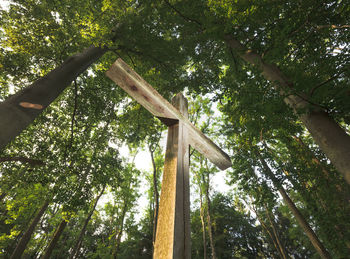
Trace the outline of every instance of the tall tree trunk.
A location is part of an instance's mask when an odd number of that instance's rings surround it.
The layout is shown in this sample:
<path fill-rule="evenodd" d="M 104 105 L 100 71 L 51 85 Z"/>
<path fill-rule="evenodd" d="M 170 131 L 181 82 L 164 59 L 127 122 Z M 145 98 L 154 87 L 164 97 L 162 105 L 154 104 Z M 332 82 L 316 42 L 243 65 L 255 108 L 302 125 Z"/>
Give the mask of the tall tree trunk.
<path fill-rule="evenodd" d="M 154 158 L 154 149 L 153 151 L 150 145 L 149 147 L 149 151 L 150 151 L 153 169 L 153 179 L 154 197 L 155 204 L 154 208 L 153 227 L 153 248 L 155 243 L 156 238 L 157 222 L 158 218 L 159 200 L 158 184 L 157 179 L 157 170 Z"/>
<path fill-rule="evenodd" d="M 102 190 L 98 196 L 96 198 L 93 206 L 85 221 L 82 229 L 81 230 L 78 238 L 71 254 L 70 259 L 72 259 L 79 256 L 79 251 L 82 241 L 84 235 L 88 224 L 96 208 L 98 202 L 102 195 L 103 195 L 106 185 L 105 184 Z"/>
<path fill-rule="evenodd" d="M 256 216 L 262 227 L 265 231 L 270 237 L 277 252 L 283 257 L 283 254 L 280 249 L 278 245 L 274 235 L 272 234 L 270 230 L 266 225 L 265 223 L 256 210 L 248 205 L 254 212 L 256 215 Z M 275 255 L 273 254 L 270 256 L 275 257 Z M 246 204 L 248 204 L 247 201 Z"/>
<path fill-rule="evenodd" d="M 0 149 L 2 149 L 12 140 L 24 130 L 29 124 L 33 122 L 35 118 L 39 116 L 45 108 L 51 104 L 61 93 L 76 77 L 87 69 L 90 65 L 101 57 L 107 50 L 99 47 L 91 46 L 83 51 L 70 57 L 61 65 L 50 72 L 45 76 L 36 81 L 32 84 L 6 99 L 4 102 L 0 103 Z"/>
<path fill-rule="evenodd" d="M 46 201 L 44 203 L 37 213 L 27 229 L 21 238 L 15 249 L 12 254 L 10 258 L 12 259 L 16 259 L 21 258 L 22 255 L 34 231 L 36 227 L 42 216 L 46 210 L 50 202 Z"/>
<path fill-rule="evenodd" d="M 294 203 L 287 194 L 285 190 L 282 187 L 278 189 L 280 193 L 287 205 L 289 207 L 293 214 L 296 218 L 299 224 L 302 228 L 319 254 L 322 258 L 327 258 L 327 259 L 331 258 L 330 254 L 328 252 L 316 235 L 303 216 L 297 208 Z"/>
<path fill-rule="evenodd" d="M 271 179 L 273 183 L 277 188 L 283 199 L 295 217 L 298 223 L 304 231 L 307 236 L 314 247 L 321 257 L 321 258 L 330 259 L 331 257 L 329 253 L 318 238 L 314 231 L 312 229 L 303 216 L 297 208 L 293 201 L 290 198 L 282 186 L 274 175 L 270 168 L 262 157 L 259 152 L 256 152 L 267 174 Z"/>
<path fill-rule="evenodd" d="M 226 35 L 226 41 L 229 46 L 236 51 L 239 56 L 244 60 L 249 63 L 256 66 L 261 70 L 264 77 L 275 85 L 276 90 L 284 97 L 284 102 L 291 107 L 308 130 L 312 136 L 314 140 L 331 161 L 338 171 L 342 173 L 346 181 L 350 184 L 350 137 L 326 112 L 314 104 L 312 108 L 308 108 L 310 104 L 304 96 L 293 94 L 293 84 L 289 81 L 275 64 L 268 64 L 264 62 L 261 56 L 251 50 L 246 49 L 241 43 L 230 35 Z M 299 110 L 307 109 L 308 110 L 300 115 Z"/>
<path fill-rule="evenodd" d="M 271 227 L 273 231 L 274 236 L 279 249 L 280 253 L 282 257 L 282 258 L 287 259 L 288 257 L 288 255 L 286 251 L 285 247 L 282 243 L 280 236 L 277 229 L 276 228 L 274 219 L 272 218 L 269 210 L 265 203 L 265 208 L 268 220 L 269 220 Z"/>
<path fill-rule="evenodd" d="M 44 256 L 43 254 L 42 259 L 49 259 L 53 250 L 55 247 L 58 241 L 66 226 L 68 222 L 66 220 L 62 220 L 55 232 L 52 239 L 49 244 L 46 250 Z"/>
<path fill-rule="evenodd" d="M 203 174 L 203 182 L 206 188 L 205 191 L 205 195 L 207 206 L 207 211 L 206 209 L 207 214 L 208 232 L 210 244 L 212 255 L 212 259 L 216 259 L 216 255 L 214 242 L 212 230 L 212 225 L 210 213 L 211 212 L 210 207 L 210 203 L 211 203 L 209 195 L 209 173 L 207 181 L 205 181 L 204 176 Z"/>
<path fill-rule="evenodd" d="M 202 227 L 202 231 L 203 249 L 203 259 L 207 259 L 206 242 L 206 235 L 205 226 L 204 211 L 203 200 L 201 188 L 199 185 L 200 191 L 200 215 Z"/>
<path fill-rule="evenodd" d="M 116 226 L 115 244 L 114 247 L 112 255 L 112 258 L 116 259 L 118 254 L 121 241 L 122 233 L 123 233 L 124 223 L 124 219 L 126 214 L 127 208 L 127 201 L 123 201 L 125 202 L 124 205 L 121 216 L 120 221 L 120 226 Z"/>

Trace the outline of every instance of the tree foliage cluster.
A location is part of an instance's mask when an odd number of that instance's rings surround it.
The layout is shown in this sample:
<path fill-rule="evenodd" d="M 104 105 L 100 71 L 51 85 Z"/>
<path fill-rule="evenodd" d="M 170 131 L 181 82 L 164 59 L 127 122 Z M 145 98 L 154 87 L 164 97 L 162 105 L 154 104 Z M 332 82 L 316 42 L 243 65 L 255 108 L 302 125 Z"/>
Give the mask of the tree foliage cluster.
<path fill-rule="evenodd" d="M 11 0 L 8 7 L 0 10 L 0 256 L 5 258 L 124 258 L 152 258 L 161 183 L 163 151 L 160 146 L 161 132 L 166 128 L 104 75 L 116 58 L 122 58 L 167 99 L 183 90 L 190 99 L 190 120 L 230 154 L 233 165 L 226 173 L 231 192 L 223 193 L 216 189 L 212 179 L 218 171 L 195 152 L 191 150 L 192 189 L 194 194 L 191 216 L 192 258 L 347 258 L 350 252 L 350 186 L 350 106 L 349 102 L 350 88 L 350 5 L 348 0 L 260 1 L 166 0 L 87 0 L 58 1 L 54 0 Z M 141 148 L 149 150 L 153 170 L 140 172 L 131 159 L 124 159 L 118 150 L 125 144 L 135 153 Z M 147 208 L 142 212 L 136 211 L 140 195 L 146 196 Z M 146 186 L 146 193 L 140 192 Z"/>

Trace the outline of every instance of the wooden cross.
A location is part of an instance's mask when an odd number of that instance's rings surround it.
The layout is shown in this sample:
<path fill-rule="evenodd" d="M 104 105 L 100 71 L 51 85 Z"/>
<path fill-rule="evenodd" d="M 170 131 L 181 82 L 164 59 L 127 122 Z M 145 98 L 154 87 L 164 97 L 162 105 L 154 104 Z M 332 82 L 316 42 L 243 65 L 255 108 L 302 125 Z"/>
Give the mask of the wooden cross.
<path fill-rule="evenodd" d="M 182 258 L 189 259 L 191 255 L 190 226 L 189 162 L 189 144 L 202 154 L 218 167 L 223 170 L 231 166 L 231 161 L 228 155 L 223 151 L 200 131 L 188 120 L 187 101 L 181 93 L 176 95 L 172 100 L 173 106 L 165 99 L 150 85 L 140 76 L 134 71 L 122 60 L 118 59 L 106 73 L 106 75 L 155 116 L 168 126 L 168 134 L 164 168 L 155 243 L 154 247 L 153 258 L 158 259 L 173 259 Z"/>

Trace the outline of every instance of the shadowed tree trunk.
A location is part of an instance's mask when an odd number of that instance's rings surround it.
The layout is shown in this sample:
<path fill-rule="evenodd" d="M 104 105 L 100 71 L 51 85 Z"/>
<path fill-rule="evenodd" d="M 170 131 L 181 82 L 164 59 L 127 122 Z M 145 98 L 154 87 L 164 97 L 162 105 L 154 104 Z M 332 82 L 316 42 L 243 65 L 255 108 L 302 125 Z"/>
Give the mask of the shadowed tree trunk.
<path fill-rule="evenodd" d="M 226 35 L 226 42 L 243 60 L 259 68 L 266 79 L 273 83 L 276 89 L 284 98 L 284 102 L 291 107 L 310 133 L 315 141 L 337 169 L 341 173 L 342 173 L 346 181 L 350 184 L 350 136 L 322 109 L 316 105 L 312 105 L 307 101 L 307 97 L 299 95 L 295 95 L 293 92 L 293 85 L 291 81 L 287 79 L 278 67 L 274 64 L 268 64 L 264 62 L 261 56 L 251 50 L 246 49 L 241 43 L 230 35 Z M 306 112 L 301 114 L 297 112 L 306 109 Z"/>
<path fill-rule="evenodd" d="M 12 254 L 10 258 L 12 259 L 16 259 L 21 258 L 22 255 L 36 227 L 42 216 L 46 210 L 49 204 L 49 202 L 47 201 L 45 201 L 41 208 L 39 210 L 30 224 L 28 228 L 23 235 L 20 240 Z"/>
<path fill-rule="evenodd" d="M 103 195 L 106 185 L 105 185 L 99 195 L 96 198 L 93 207 L 88 215 L 88 216 L 85 221 L 82 229 L 81 230 L 78 238 L 71 254 L 70 259 L 72 259 L 79 256 L 79 251 L 87 226 L 95 210 L 98 202 L 102 195 Z"/>
<path fill-rule="evenodd" d="M 207 179 L 206 181 L 204 175 L 202 175 L 203 181 L 204 186 L 205 184 L 205 195 L 207 207 L 207 211 L 206 209 L 207 214 L 208 232 L 210 244 L 212 255 L 212 259 L 216 259 L 215 247 L 214 242 L 212 230 L 212 225 L 210 213 L 211 212 L 210 207 L 210 203 L 211 203 L 209 195 L 209 173 L 208 174 Z M 209 170 L 207 171 L 209 172 Z"/>
<path fill-rule="evenodd" d="M 270 168 L 265 161 L 258 151 L 255 153 L 257 154 L 266 173 L 271 179 L 274 185 L 276 186 L 284 201 L 295 217 L 298 223 L 304 231 L 305 233 L 316 250 L 321 257 L 321 258 L 330 259 L 331 257 L 329 253 L 318 238 L 317 236 L 305 219 L 288 195 L 282 185 L 274 175 Z"/>
<path fill-rule="evenodd" d="M 270 212 L 268 208 L 265 203 L 265 208 L 267 217 L 270 223 L 272 230 L 273 230 L 273 234 L 275 238 L 277 244 L 282 258 L 286 259 L 289 258 L 284 245 L 281 240 L 280 236 L 276 228 L 274 219 L 271 216 Z"/>
<path fill-rule="evenodd" d="M 27 163 L 33 166 L 40 166 L 44 165 L 44 162 L 42 160 L 32 159 L 24 157 L 0 157 L 0 162 L 13 161 L 18 161 L 22 163 Z"/>
<path fill-rule="evenodd" d="M 7 98 L 4 102 L 0 103 L 0 149 L 2 149 L 26 128 L 41 114 L 43 110 L 53 102 L 62 92 L 76 77 L 87 69 L 90 65 L 101 57 L 107 50 L 99 47 L 91 46 L 83 51 L 70 57 L 61 65 L 50 72 L 45 76 L 36 81 L 31 85 L 25 88 L 13 95 Z"/>
<path fill-rule="evenodd" d="M 258 213 L 257 210 L 253 209 L 255 208 L 248 205 L 249 207 L 255 214 L 262 227 L 265 231 L 270 237 L 277 252 L 283 257 L 283 254 L 280 249 L 278 245 L 274 235 L 271 232 L 269 228 L 268 228 L 263 220 Z M 275 255 L 273 254 L 270 256 L 275 257 Z M 246 204 L 248 204 L 247 201 Z"/>
<path fill-rule="evenodd" d="M 46 250 L 44 255 L 43 255 L 41 259 L 49 259 L 53 250 L 55 247 L 58 241 L 66 226 L 68 222 L 66 220 L 62 220 L 55 232 L 52 239 L 49 244 Z"/>
<path fill-rule="evenodd" d="M 121 215 L 120 222 L 120 226 L 117 225 L 116 228 L 115 241 L 114 250 L 113 248 L 112 258 L 115 259 L 117 258 L 117 254 L 118 254 L 121 241 L 121 239 L 123 231 L 124 225 L 124 221 L 127 209 L 127 201 L 124 201 L 124 204 L 123 209 Z"/>
<path fill-rule="evenodd" d="M 153 228 L 153 241 L 152 239 L 153 247 L 154 247 L 155 242 L 156 238 L 157 222 L 158 218 L 159 200 L 158 184 L 157 179 L 157 170 L 154 158 L 154 150 L 149 145 L 149 151 L 150 151 L 153 169 L 153 178 L 154 196 L 154 200 L 155 204 L 154 209 Z"/>
<path fill-rule="evenodd" d="M 200 215 L 202 227 L 202 231 L 203 249 L 203 259 L 207 259 L 206 242 L 206 233 L 205 229 L 206 229 L 205 225 L 204 214 L 203 197 L 201 189 L 201 188 L 199 185 L 200 191 Z"/>

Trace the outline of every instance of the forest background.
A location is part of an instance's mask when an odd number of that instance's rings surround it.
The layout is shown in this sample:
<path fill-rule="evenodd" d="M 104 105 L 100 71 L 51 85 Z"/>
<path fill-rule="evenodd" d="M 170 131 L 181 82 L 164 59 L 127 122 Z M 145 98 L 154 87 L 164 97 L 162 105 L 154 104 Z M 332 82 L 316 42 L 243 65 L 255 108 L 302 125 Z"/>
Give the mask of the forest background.
<path fill-rule="evenodd" d="M 192 258 L 347 258 L 350 250 L 349 202 L 350 164 L 350 110 L 349 65 L 350 3 L 346 0 L 331 1 L 233 0 L 156 0 L 69 0 L 15 0 L 3 2 L 0 14 L 0 203 L 0 256 L 6 258 L 151 258 L 157 218 L 164 150 L 160 143 L 165 127 L 105 76 L 105 72 L 119 56 L 169 100 L 178 92 L 184 92 L 190 103 L 190 120 L 230 155 L 234 166 L 225 172 L 230 192 L 222 192 L 222 187 L 214 188 L 213 179 L 218 170 L 195 151 L 191 150 L 191 191 L 194 195 L 191 214 Z M 138 170 L 135 165 L 135 156 L 140 149 L 148 150 L 152 165 L 151 170 Z M 141 195 L 148 197 L 143 202 L 146 208 L 136 220 L 137 203 Z M 123 158 L 119 151 L 126 145 L 130 151 L 129 157 Z"/>

